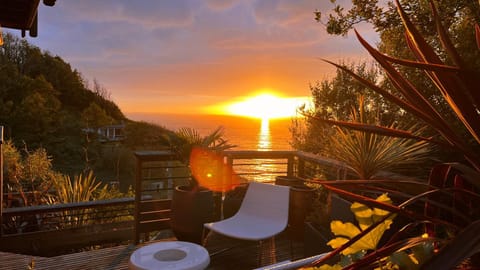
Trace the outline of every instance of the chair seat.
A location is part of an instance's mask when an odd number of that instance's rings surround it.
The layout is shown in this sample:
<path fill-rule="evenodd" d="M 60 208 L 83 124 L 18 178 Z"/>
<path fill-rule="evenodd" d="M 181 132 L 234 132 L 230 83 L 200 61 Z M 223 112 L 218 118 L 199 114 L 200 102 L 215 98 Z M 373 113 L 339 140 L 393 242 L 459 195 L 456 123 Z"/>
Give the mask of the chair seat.
<path fill-rule="evenodd" d="M 209 230 L 231 237 L 246 240 L 255 240 L 255 241 L 269 238 L 278 234 L 284 230 L 286 226 L 286 224 L 277 221 L 256 216 L 245 217 L 244 215 L 240 214 L 218 222 L 208 223 L 204 224 Z"/>
<path fill-rule="evenodd" d="M 271 238 L 281 232 L 286 228 L 288 220 L 289 194 L 289 187 L 283 186 L 279 186 L 263 183 L 253 182 L 250 183 L 240 208 L 234 216 L 224 220 L 216 222 L 203 224 L 205 228 L 217 233 L 234 238 L 246 240 L 253 240 L 257 241 Z"/>

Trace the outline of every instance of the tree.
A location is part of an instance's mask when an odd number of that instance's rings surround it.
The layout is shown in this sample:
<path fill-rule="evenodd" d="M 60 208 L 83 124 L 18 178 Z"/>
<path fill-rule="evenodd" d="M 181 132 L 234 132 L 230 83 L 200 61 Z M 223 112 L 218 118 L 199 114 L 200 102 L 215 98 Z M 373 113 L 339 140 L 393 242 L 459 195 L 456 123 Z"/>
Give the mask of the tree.
<path fill-rule="evenodd" d="M 352 6 L 347 10 L 333 0 L 333 9 L 329 12 L 315 11 L 316 20 L 324 25 L 327 32 L 332 35 L 347 35 L 352 28 L 361 23 L 369 23 L 380 36 L 380 42 L 377 48 L 382 52 L 394 56 L 407 59 L 415 59 L 404 38 L 404 28 L 400 19 L 397 15 L 396 7 L 393 0 L 380 1 L 376 0 L 358 0 L 352 1 Z M 480 5 L 479 1 L 463 0 L 455 1 L 434 1 L 440 15 L 444 27 L 448 33 L 453 43 L 469 68 L 480 68 L 479 52 L 476 48 L 476 43 L 471 26 L 480 22 Z M 419 0 L 401 0 L 400 3 L 406 12 L 410 14 L 413 21 L 427 42 L 437 50 L 441 57 L 446 57 L 445 52 L 441 50 L 442 46 L 437 36 L 436 26 L 432 18 L 429 1 Z"/>
<path fill-rule="evenodd" d="M 107 113 L 100 106 L 95 103 L 90 103 L 90 105 L 84 110 L 83 111 L 81 115 L 81 119 L 82 123 L 85 128 L 97 128 L 105 125 L 112 124 L 113 124 L 114 119 L 107 115 Z"/>
<path fill-rule="evenodd" d="M 14 134 L 29 143 L 32 146 L 37 147 L 41 145 L 49 145 L 52 140 L 52 136 L 57 132 L 63 121 L 60 115 L 61 104 L 55 92 L 49 83 L 41 76 L 34 80 L 28 80 L 26 87 L 28 93 L 19 103 L 15 110 L 11 115 L 9 123 L 14 130 L 19 132 Z"/>
<path fill-rule="evenodd" d="M 43 147 L 53 156 L 54 166 L 67 173 L 74 173 L 78 171 L 84 155 L 83 149 L 84 145 L 82 129 L 86 126 L 80 121 L 82 112 L 90 111 L 94 117 L 101 115 L 101 120 L 90 118 L 89 122 L 96 121 L 114 123 L 127 119 L 113 101 L 106 99 L 108 91 L 97 83 L 97 91 L 88 89 L 85 79 L 81 78 L 81 74 L 73 68 L 60 57 L 44 51 L 11 34 L 6 33 L 4 45 L 0 49 L 0 123 L 5 126 L 5 138 L 11 138 L 16 147 L 22 147 L 24 142 L 32 148 Z M 98 107 L 95 114 L 90 107 L 93 102 Z M 108 117 L 108 121 L 103 120 Z"/>
<path fill-rule="evenodd" d="M 81 119 L 83 127 L 83 131 L 85 135 L 85 140 L 83 148 L 84 149 L 85 165 L 85 171 L 91 170 L 93 166 L 97 161 L 100 156 L 100 150 L 97 130 L 101 127 L 109 124 L 113 124 L 113 119 L 107 115 L 105 111 L 99 106 L 95 103 L 91 103 L 81 114 Z M 95 147 L 91 146 L 95 145 Z"/>
<path fill-rule="evenodd" d="M 359 96 L 362 96 L 367 110 L 372 112 L 376 118 L 375 120 L 385 125 L 391 125 L 399 115 L 403 117 L 404 113 L 399 107 L 394 104 L 386 102 L 382 97 L 361 84 L 342 70 L 336 70 L 336 76 L 329 80 L 325 80 L 310 87 L 313 99 L 314 107 L 311 111 L 303 111 L 304 115 L 345 121 L 353 118 L 351 112 L 353 108 L 358 115 L 360 106 L 359 100 Z M 320 153 L 325 156 L 330 156 L 330 138 L 336 135 L 336 130 L 330 125 L 324 125 L 316 121 L 312 121 L 312 117 L 307 117 L 300 120 L 295 120 L 291 128 L 293 135 L 293 146 L 298 149 L 315 153 Z M 359 64 L 351 63 L 346 65 L 357 72 L 361 77 L 372 81 L 376 81 L 382 79 L 382 74 L 374 64 L 360 63 Z M 405 118 L 403 122 L 408 122 Z"/>
<path fill-rule="evenodd" d="M 21 205 L 26 206 L 43 204 L 47 200 L 48 194 L 54 182 L 60 175 L 53 170 L 51 160 L 44 148 L 38 148 L 35 150 L 31 151 L 24 145 L 23 153 L 16 148 L 11 141 L 7 141 L 4 145 L 4 167 L 6 184 L 8 192 L 18 192 L 22 199 Z"/>
<path fill-rule="evenodd" d="M 381 37 L 378 46 L 379 51 L 393 57 L 408 59 L 416 59 L 404 37 L 404 27 L 397 13 L 396 8 L 392 1 L 374 1 L 360 0 L 352 1 L 351 7 L 347 10 L 333 0 L 333 7 L 330 12 L 322 11 L 316 11 L 316 19 L 324 25 L 327 33 L 334 35 L 347 35 L 352 28 L 361 23 L 369 23 Z M 480 21 L 480 6 L 478 1 L 461 0 L 459 1 L 434 1 L 436 5 L 444 27 L 451 38 L 452 46 L 455 47 L 465 66 L 473 70 L 480 70 L 480 53 L 476 48 L 476 42 L 471 25 Z M 406 1 L 402 0 L 400 3 L 410 15 L 426 42 L 432 46 L 442 60 L 449 64 L 453 61 L 442 48 L 441 42 L 437 37 L 436 25 L 432 18 L 429 2 L 421 0 Z M 399 65 L 397 69 L 417 88 L 423 90 L 427 99 L 443 116 L 449 122 L 454 123 L 464 138 L 468 138 L 468 131 L 457 119 L 447 103 L 432 81 L 424 79 L 423 72 L 411 67 Z M 409 126 L 415 118 L 407 111 L 394 109 L 402 115 L 390 115 L 401 126 Z M 379 86 L 391 93 L 396 93 L 392 84 L 386 78 L 378 78 Z M 458 159 L 442 149 L 437 156 L 444 160 Z M 426 136 L 437 136 L 436 132 L 428 126 L 424 132 Z M 386 101 L 387 107 L 396 108 L 390 101 Z M 372 92 L 367 90 L 364 97 L 369 98 Z M 338 98 L 345 98 L 341 94 Z"/>

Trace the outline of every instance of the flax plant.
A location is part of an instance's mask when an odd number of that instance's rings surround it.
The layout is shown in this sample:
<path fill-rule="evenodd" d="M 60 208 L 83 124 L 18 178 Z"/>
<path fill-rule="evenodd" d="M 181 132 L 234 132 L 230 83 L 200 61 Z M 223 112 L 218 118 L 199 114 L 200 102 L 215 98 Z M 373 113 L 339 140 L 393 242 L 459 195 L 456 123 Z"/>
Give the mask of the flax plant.
<path fill-rule="evenodd" d="M 91 170 L 86 175 L 80 174 L 75 176 L 72 181 L 71 176 L 65 175 L 60 179 L 54 183 L 58 201 L 64 203 L 77 202 L 81 202 L 90 201 L 94 199 L 94 194 L 100 188 L 101 183 L 96 181 L 96 179 Z"/>
<path fill-rule="evenodd" d="M 331 145 L 329 151 L 335 159 L 345 162 L 356 175 L 361 179 L 371 179 L 379 176 L 382 171 L 391 171 L 403 169 L 416 164 L 420 164 L 428 158 L 429 150 L 429 145 L 424 141 L 419 141 L 382 135 L 366 131 L 353 131 L 336 126 L 336 134 L 331 137 Z M 363 96 L 359 97 L 359 112 L 352 108 L 351 117 L 353 123 L 366 124 L 375 120 L 366 110 Z M 393 124 L 388 128 L 394 128 Z M 413 126 L 411 130 L 416 129 Z"/>
<path fill-rule="evenodd" d="M 96 181 L 96 179 L 91 170 L 86 175 L 82 174 L 76 175 L 72 180 L 70 176 L 65 175 L 54 182 L 54 187 L 56 192 L 56 196 L 50 198 L 50 203 L 58 202 L 63 203 L 88 202 L 96 199 L 96 194 L 99 193 L 106 194 L 107 184 L 101 187 L 101 183 Z M 72 210 L 64 212 L 62 216 L 67 225 L 72 226 L 78 226 L 88 224 L 90 219 L 90 211 L 88 210 Z"/>

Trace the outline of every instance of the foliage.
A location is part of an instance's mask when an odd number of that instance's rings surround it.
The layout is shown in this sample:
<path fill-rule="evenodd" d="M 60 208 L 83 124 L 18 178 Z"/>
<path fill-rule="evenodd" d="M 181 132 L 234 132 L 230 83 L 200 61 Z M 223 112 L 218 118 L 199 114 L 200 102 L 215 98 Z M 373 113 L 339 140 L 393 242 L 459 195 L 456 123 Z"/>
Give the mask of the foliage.
<path fill-rule="evenodd" d="M 372 112 L 377 112 L 378 121 L 390 122 L 393 117 L 389 115 L 394 113 L 398 108 L 387 107 L 389 106 L 380 95 L 373 93 L 366 87 L 357 81 L 342 70 L 337 70 L 335 76 L 330 80 L 325 80 L 310 87 L 315 107 L 314 115 L 334 119 L 347 120 L 351 116 L 349 112 L 353 109 L 358 110 L 360 107 L 359 96 L 363 96 L 364 103 Z M 349 64 L 342 62 L 343 65 L 347 66 L 351 69 L 355 70 L 356 74 L 367 80 L 374 81 L 378 80 L 382 75 L 379 69 L 373 64 L 367 65 L 366 62 L 355 64 L 350 62 Z"/>
<path fill-rule="evenodd" d="M 56 194 L 56 200 L 63 203 L 91 201 L 95 198 L 95 193 L 100 187 L 101 183 L 96 181 L 92 171 L 89 171 L 86 175 L 80 174 L 71 179 L 70 176 L 64 176 L 54 182 L 54 187 Z M 106 188 L 105 184 L 102 189 Z"/>
<path fill-rule="evenodd" d="M 394 171 L 399 169 L 403 169 L 407 172 L 412 169 L 408 167 L 423 163 L 429 153 L 428 148 L 428 144 L 424 141 L 417 141 L 381 135 L 374 133 L 362 131 L 351 131 L 336 127 L 336 134 L 330 138 L 331 144 L 327 149 L 335 159 L 345 162 L 361 179 L 370 179 L 376 177 L 383 171 Z M 356 123 L 371 124 L 375 120 L 371 112 L 367 110 L 362 95 L 359 99 L 359 113 L 352 109 L 351 121 Z M 389 128 L 394 128 L 394 124 L 390 124 Z"/>
<path fill-rule="evenodd" d="M 434 128 L 446 140 L 446 144 L 454 150 L 461 152 L 468 161 L 475 167 L 478 160 L 476 156 L 458 134 L 454 131 L 454 126 L 447 122 L 429 101 L 420 90 L 416 88 L 394 68 L 391 62 L 399 63 L 424 69 L 437 86 L 444 99 L 448 102 L 460 120 L 466 127 L 475 140 L 479 142 L 480 125 L 477 121 L 478 113 L 475 109 L 477 95 L 475 89 L 478 78 L 474 77 L 475 72 L 462 67 L 446 66 L 413 28 L 408 29 L 411 36 L 407 36 L 413 49 L 419 55 L 418 63 L 392 58 L 378 52 L 369 45 L 359 36 L 359 40 L 386 71 L 389 78 L 403 96 L 401 98 L 386 91 L 373 83 L 363 79 L 344 67 L 334 64 L 345 71 L 370 88 L 401 107 L 406 111 L 413 114 Z M 452 58 L 459 58 L 453 46 L 446 49 L 452 52 Z M 391 136 L 401 136 L 392 129 L 388 129 Z M 404 131 L 406 136 L 416 137 L 410 132 Z M 454 73 L 461 71 L 465 69 L 458 76 Z M 413 27 L 410 22 L 408 21 L 409 26 Z"/>
<path fill-rule="evenodd" d="M 316 11 L 316 20 L 324 24 L 327 32 L 333 35 L 347 35 L 352 28 L 362 23 L 369 23 L 380 35 L 381 41 L 379 45 L 380 50 L 391 55 L 395 55 L 399 57 L 414 58 L 414 55 L 409 50 L 403 35 L 403 29 L 402 22 L 398 14 L 393 0 L 383 1 L 379 1 L 361 0 L 353 1 L 348 10 L 340 4 L 333 0 L 333 7 L 330 12 Z M 475 39 L 471 35 L 471 26 L 476 22 L 480 22 L 480 5 L 478 1 L 462 0 L 456 1 L 436 1 L 435 3 L 440 13 L 444 27 L 451 34 L 454 44 L 463 55 L 466 61 L 476 65 L 480 64 L 476 50 Z M 437 49 L 442 48 L 441 44 L 437 38 L 436 26 L 432 19 L 430 6 L 428 1 L 416 0 L 401 0 L 400 2 L 404 10 L 412 15 L 409 16 L 414 19 L 419 30 L 427 41 Z"/>
<path fill-rule="evenodd" d="M 371 93 L 368 88 L 358 82 L 342 70 L 338 69 L 335 76 L 332 79 L 323 81 L 310 86 L 311 91 L 314 104 L 314 108 L 310 111 L 304 109 L 303 114 L 335 120 L 349 120 L 350 116 L 349 112 L 354 108 L 359 109 L 358 96 L 364 96 L 365 102 L 371 111 L 376 112 L 376 120 L 387 123 L 391 123 L 396 115 L 400 114 L 398 106 L 392 106 L 385 102 L 380 95 Z M 291 128 L 294 148 L 314 153 L 319 153 L 324 156 L 330 157 L 329 146 L 331 137 L 335 135 L 335 130 L 332 126 L 319 124 L 318 121 L 314 121 L 309 117 L 295 119 Z M 353 69 L 365 79 L 376 81 L 381 76 L 379 69 L 372 65 L 365 63 L 356 64 L 352 63 L 346 65 Z M 323 140 L 318 140 L 318 136 L 324 138 Z"/>
<path fill-rule="evenodd" d="M 317 12 L 317 20 L 325 25 L 326 31 L 333 35 L 347 35 L 353 27 L 368 24 L 374 28 L 379 35 L 378 50 L 386 54 L 399 58 L 413 60 L 417 58 L 411 50 L 408 43 L 404 37 L 404 29 L 401 18 L 399 17 L 393 0 L 383 1 L 360 1 L 352 1 L 351 5 L 344 4 L 339 1 L 330 1 L 334 4 L 330 11 L 324 10 Z M 457 1 L 434 1 L 441 19 L 443 27 L 450 37 L 451 43 L 462 58 L 465 66 L 472 70 L 480 70 L 480 52 L 476 47 L 475 37 L 472 33 L 472 25 L 480 22 L 480 6 L 478 1 L 461 0 Z M 418 89 L 422 89 L 424 96 L 442 115 L 445 120 L 451 123 L 465 141 L 469 140 L 468 132 L 462 124 L 456 121 L 456 117 L 432 81 L 426 80 L 422 70 L 401 65 L 394 66 Z M 451 64 L 452 60 L 442 48 L 442 42 L 438 39 L 437 26 L 431 15 L 430 1 L 416 0 L 400 0 L 403 9 L 407 11 L 417 27 L 419 32 L 428 43 L 445 63 Z M 419 120 L 407 111 L 403 110 L 403 116 L 394 118 L 401 126 L 408 126 Z M 435 154 L 438 159 L 445 161 L 455 161 L 461 158 L 450 151 L 440 148 Z M 377 83 L 388 92 L 395 92 L 395 87 L 387 80 L 381 80 Z M 437 133 L 427 124 L 425 131 L 428 136 L 437 136 Z M 356 70 L 357 75 L 363 75 Z M 366 95 L 372 95 L 366 91 Z"/>
<path fill-rule="evenodd" d="M 91 103 L 87 108 L 83 110 L 81 114 L 82 132 L 85 136 L 84 144 L 83 146 L 85 161 L 85 171 L 92 169 L 97 162 L 101 153 L 97 150 L 101 148 L 100 147 L 99 137 L 97 131 L 97 129 L 103 126 L 113 124 L 114 122 L 113 118 L 107 115 L 107 113 L 99 106 L 95 103 Z"/>
<path fill-rule="evenodd" d="M 378 245 L 384 234 L 390 227 L 393 222 L 395 215 L 387 211 L 380 208 L 371 208 L 361 203 L 355 202 L 351 205 L 351 210 L 354 214 L 359 225 L 357 226 L 349 222 L 345 223 L 335 220 L 331 222 L 331 229 L 333 234 L 337 237 L 326 243 L 336 250 L 336 252 L 341 252 L 342 256 L 337 264 L 333 265 L 324 264 L 318 267 L 311 267 L 301 268 L 304 270 L 314 270 L 355 269 L 360 267 L 359 262 L 369 257 L 367 251 L 376 251 L 372 254 L 378 253 L 386 257 L 378 257 L 375 269 L 420 269 L 420 266 L 432 256 L 434 248 L 433 241 L 425 236 L 417 237 L 417 241 L 411 241 L 400 250 L 396 250 L 393 254 L 382 252 L 383 248 L 378 249 Z M 387 194 L 381 194 L 375 201 L 381 204 L 391 204 L 392 202 Z"/>
<path fill-rule="evenodd" d="M 82 164 L 83 134 L 80 130 L 85 127 L 80 120 L 82 112 L 95 105 L 110 119 L 118 123 L 125 119 L 117 105 L 107 98 L 109 97 L 97 82 L 91 91 L 78 71 L 72 69 L 70 65 L 58 56 L 53 56 L 48 52 L 44 52 L 24 40 L 7 33 L 4 37 L 4 43 L 0 50 L 0 122 L 5 128 L 5 137 L 10 138 L 17 147 L 21 147 L 25 143 L 32 148 L 43 148 L 53 157 L 54 167 L 60 169 L 65 173 L 72 173 L 78 170 L 73 164 Z"/>
<path fill-rule="evenodd" d="M 49 204 L 82 202 L 86 202 L 96 200 L 103 200 L 126 197 L 126 196 L 133 197 L 134 193 L 131 186 L 127 194 L 121 193 L 117 188 L 113 188 L 96 180 L 91 170 L 86 174 L 81 174 L 77 175 L 72 179 L 68 176 L 64 176 L 55 181 L 54 186 L 54 194 L 49 196 L 48 201 Z M 65 224 L 68 226 L 80 226 L 94 223 L 99 221 L 106 223 L 127 219 L 130 215 L 127 210 L 121 207 L 111 206 L 106 209 L 96 209 L 70 210 L 63 212 L 59 217 L 64 221 L 59 224 Z"/>
<path fill-rule="evenodd" d="M 164 133 L 170 132 L 165 128 L 160 126 L 145 122 L 139 121 L 141 122 L 128 121 L 126 125 L 125 132 L 125 139 L 123 143 L 127 147 L 131 149 L 140 150 L 155 150 L 164 149 L 168 146 L 158 143 L 159 138 L 163 138 L 165 136 Z"/>
<path fill-rule="evenodd" d="M 22 199 L 21 206 L 26 206 L 43 204 L 47 200 L 48 193 L 53 184 L 61 175 L 53 170 L 50 157 L 48 157 L 45 149 L 39 148 L 33 151 L 29 151 L 25 145 L 23 150 L 23 154 L 16 148 L 10 140 L 7 140 L 3 146 L 5 180 L 8 192 L 18 192 Z"/>
<path fill-rule="evenodd" d="M 374 229 L 350 246 L 342 251 L 342 255 L 348 255 L 367 250 L 375 250 L 384 232 L 389 229 L 393 221 L 394 217 L 390 212 L 381 209 L 375 208 L 372 209 L 365 205 L 357 202 L 354 202 L 351 206 L 351 210 L 354 214 L 359 225 L 358 227 L 350 222 L 344 223 L 341 221 L 335 220 L 331 222 L 331 231 L 337 237 L 326 243 L 335 249 L 346 243 L 350 239 L 354 237 L 364 230 L 378 222 L 382 222 L 374 228 Z M 383 194 L 375 200 L 385 203 L 392 203 L 387 194 Z"/>
<path fill-rule="evenodd" d="M 105 110 L 95 103 L 90 103 L 88 107 L 83 110 L 81 116 L 82 125 L 86 128 L 96 128 L 114 123 L 114 119 L 107 114 Z"/>
<path fill-rule="evenodd" d="M 358 39 L 385 71 L 391 83 L 397 91 L 393 94 L 374 83 L 357 76 L 354 72 L 343 66 L 334 64 L 362 83 L 432 127 L 437 133 L 435 138 L 418 137 L 409 131 L 379 126 L 352 123 L 316 118 L 320 121 L 359 130 L 374 132 L 395 137 L 414 138 L 446 147 L 450 151 L 461 154 L 468 165 L 449 164 L 446 169 L 453 172 L 452 178 L 443 173 L 438 175 L 436 167 L 432 169 L 428 185 L 413 181 L 381 181 L 381 184 L 366 180 L 355 183 L 323 183 L 328 189 L 366 204 L 390 211 L 412 219 L 412 223 L 407 224 L 405 228 L 412 228 L 424 223 L 435 225 L 435 234 L 429 234 L 427 240 L 416 238 L 390 239 L 393 241 L 344 269 L 355 269 L 375 265 L 381 259 L 398 251 L 405 250 L 421 242 L 435 242 L 438 253 L 422 265 L 422 269 L 452 269 L 471 256 L 475 260 L 480 249 L 477 239 L 472 237 L 474 228 L 478 228 L 478 212 L 475 207 L 480 201 L 480 158 L 478 152 L 474 150 L 480 143 L 480 123 L 479 118 L 480 96 L 477 90 L 480 83 L 480 75 L 477 69 L 472 69 L 457 51 L 444 26 L 445 19 L 440 17 L 434 2 L 429 2 L 444 55 L 438 53 L 438 48 L 432 47 L 414 26 L 400 4 L 396 1 L 399 15 L 406 30 L 406 41 L 416 61 L 395 58 L 383 54 L 369 45 L 361 36 L 357 34 Z M 397 70 L 398 65 L 423 70 L 436 88 L 438 95 L 458 118 L 457 125 L 450 119 L 429 100 L 427 90 L 417 87 L 409 81 L 409 76 Z M 372 202 L 368 197 L 360 195 L 380 190 L 386 191 L 395 196 L 397 200 L 404 200 L 398 207 Z M 433 214 L 420 208 L 426 202 L 434 206 L 437 211 Z M 356 241 L 359 237 L 355 237 L 331 254 L 336 254 Z M 465 140 L 464 135 L 458 129 L 458 123 L 463 125 L 468 132 L 469 137 Z M 477 24 L 475 28 L 478 43 L 480 48 L 480 28 Z M 471 34 L 463 38 L 471 39 Z"/>
<path fill-rule="evenodd" d="M 318 225 L 326 227 L 328 222 L 328 217 L 331 213 L 331 197 L 330 192 L 321 185 L 320 185 L 306 181 L 305 184 L 309 187 L 314 189 L 313 197 L 312 202 L 312 210 L 307 214 L 306 221 Z M 326 179 L 326 176 L 320 176 L 319 179 Z"/>
<path fill-rule="evenodd" d="M 197 149 L 204 150 L 215 153 L 229 149 L 236 146 L 228 143 L 224 138 L 222 126 L 218 128 L 209 134 L 203 136 L 196 130 L 192 128 L 182 128 L 174 132 L 166 133 L 161 144 L 168 145 L 169 148 L 179 161 L 188 166 L 190 165 L 191 159 L 190 161 L 192 150 Z M 194 187 L 199 186 L 197 181 L 193 176 L 192 178 L 191 185 Z"/>
<path fill-rule="evenodd" d="M 96 79 L 91 83 L 61 58 L 32 45 L 28 41 L 7 33 L 4 36 L 4 44 L 0 49 L 0 122 L 4 127 L 5 138 L 10 139 L 15 147 L 20 149 L 26 144 L 32 149 L 42 148 L 48 153 L 52 168 L 64 174 L 73 175 L 81 171 L 95 170 L 96 175 L 101 175 L 104 179 L 113 178 L 131 181 L 134 166 L 132 150 L 155 149 L 151 146 L 158 147 L 158 140 L 167 129 L 155 125 L 128 120 L 112 100 L 109 92 Z M 106 124 L 117 124 L 122 122 L 126 124 L 126 138 L 114 150 L 101 144 L 96 136 L 95 129 Z M 88 134 L 83 131 L 93 131 Z"/>
<path fill-rule="evenodd" d="M 216 151 L 222 151 L 228 149 L 232 147 L 223 137 L 223 129 L 224 128 L 220 127 L 215 130 L 206 136 L 202 136 L 198 131 L 192 128 L 181 128 L 175 132 L 167 133 L 164 137 L 169 147 L 179 160 L 188 165 L 190 161 L 190 155 L 193 148 L 197 147 L 210 149 Z"/>

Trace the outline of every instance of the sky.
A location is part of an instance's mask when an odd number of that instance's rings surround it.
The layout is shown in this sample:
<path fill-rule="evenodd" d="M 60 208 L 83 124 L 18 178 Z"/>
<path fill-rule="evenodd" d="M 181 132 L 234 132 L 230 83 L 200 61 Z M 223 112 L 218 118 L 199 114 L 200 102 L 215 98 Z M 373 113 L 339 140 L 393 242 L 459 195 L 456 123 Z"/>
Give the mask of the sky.
<path fill-rule="evenodd" d="M 351 33 L 347 37 L 329 36 L 322 25 L 314 20 L 314 11 L 318 9 L 326 14 L 332 7 L 331 1 L 322 0 L 161 0 L 83 0 L 79 1 L 58 0 L 53 8 L 40 3 L 38 29 L 38 37 L 27 40 L 54 55 L 59 55 L 90 82 L 97 81 L 110 93 L 112 99 L 127 116 L 132 113 L 208 113 L 210 109 L 221 104 L 237 102 L 267 89 L 285 97 L 294 98 L 310 96 L 310 85 L 332 77 L 336 70 L 319 59 L 324 58 L 335 62 L 365 60 L 369 58 Z M 366 39 L 374 43 L 377 36 L 367 26 L 358 28 Z"/>

